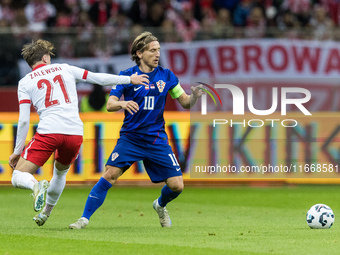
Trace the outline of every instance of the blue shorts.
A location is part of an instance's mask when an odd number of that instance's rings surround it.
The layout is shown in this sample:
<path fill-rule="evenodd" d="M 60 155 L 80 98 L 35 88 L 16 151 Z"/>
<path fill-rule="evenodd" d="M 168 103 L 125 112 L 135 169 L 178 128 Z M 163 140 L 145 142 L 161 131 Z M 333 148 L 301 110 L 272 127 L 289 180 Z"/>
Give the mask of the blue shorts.
<path fill-rule="evenodd" d="M 114 166 L 120 168 L 125 172 L 134 162 L 142 160 L 147 173 L 153 183 L 161 182 L 171 177 L 178 176 L 182 175 L 181 169 L 175 156 L 170 145 L 166 144 L 152 144 L 139 140 L 137 141 L 124 137 L 119 138 L 115 147 L 107 161 L 106 165 Z"/>

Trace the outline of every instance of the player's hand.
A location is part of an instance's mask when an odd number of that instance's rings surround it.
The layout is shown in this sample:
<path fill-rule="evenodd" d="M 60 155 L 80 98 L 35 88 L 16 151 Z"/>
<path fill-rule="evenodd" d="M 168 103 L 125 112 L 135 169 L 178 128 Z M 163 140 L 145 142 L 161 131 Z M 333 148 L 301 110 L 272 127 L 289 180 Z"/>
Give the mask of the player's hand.
<path fill-rule="evenodd" d="M 124 110 L 128 111 L 131 115 L 135 115 L 133 114 L 135 113 L 139 110 L 139 106 L 136 102 L 132 101 L 123 101 L 121 102 L 121 106 Z"/>
<path fill-rule="evenodd" d="M 10 154 L 9 160 L 9 164 L 12 169 L 14 169 L 16 166 L 20 158 L 20 155 L 18 155 L 14 153 L 11 155 Z"/>
<path fill-rule="evenodd" d="M 195 98 L 199 98 L 204 94 L 207 92 L 203 91 L 203 85 L 199 85 L 197 86 L 192 86 L 191 89 L 191 93 Z"/>
<path fill-rule="evenodd" d="M 137 71 L 136 73 L 135 73 L 130 76 L 131 82 L 131 84 L 138 85 L 143 85 L 145 86 L 149 84 L 149 76 L 145 74 L 138 75 Z"/>

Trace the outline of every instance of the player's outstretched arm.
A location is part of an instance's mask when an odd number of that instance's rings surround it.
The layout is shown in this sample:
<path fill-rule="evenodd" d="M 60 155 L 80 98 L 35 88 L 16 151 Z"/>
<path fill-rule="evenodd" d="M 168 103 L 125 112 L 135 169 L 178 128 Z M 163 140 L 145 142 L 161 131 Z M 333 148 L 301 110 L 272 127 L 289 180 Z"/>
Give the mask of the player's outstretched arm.
<path fill-rule="evenodd" d="M 186 109 L 190 109 L 193 105 L 194 106 L 197 101 L 197 99 L 201 97 L 205 92 L 201 89 L 199 89 L 203 87 L 202 85 L 197 85 L 199 86 L 192 86 L 191 89 L 191 95 L 187 95 L 185 92 L 180 95 L 177 99 L 181 106 Z"/>
<path fill-rule="evenodd" d="M 144 85 L 144 86 L 149 84 L 149 79 L 148 81 L 149 76 L 145 74 L 140 75 L 139 76 L 137 72 L 135 73 L 130 76 L 131 82 L 131 84 L 138 85 Z"/>
<path fill-rule="evenodd" d="M 139 110 L 139 106 L 136 102 L 132 101 L 119 101 L 119 98 L 115 96 L 110 96 L 107 103 L 107 107 L 106 107 L 108 112 L 113 112 L 123 109 L 127 111 L 132 115 L 138 111 Z"/>
<path fill-rule="evenodd" d="M 89 83 L 96 84 L 103 86 L 122 84 L 130 84 L 130 83 L 138 85 L 145 85 L 149 84 L 148 75 L 144 74 L 139 75 L 136 73 L 130 76 L 124 75 L 117 75 L 105 73 L 96 73 L 92 72 L 73 66 L 69 66 L 69 67 L 77 81 L 85 81 Z"/>

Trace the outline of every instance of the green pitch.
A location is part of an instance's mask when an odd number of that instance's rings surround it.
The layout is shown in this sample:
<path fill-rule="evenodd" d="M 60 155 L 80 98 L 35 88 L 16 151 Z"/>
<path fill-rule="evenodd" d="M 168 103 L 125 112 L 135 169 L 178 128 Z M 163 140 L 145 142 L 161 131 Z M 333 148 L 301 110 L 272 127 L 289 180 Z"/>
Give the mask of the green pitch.
<path fill-rule="evenodd" d="M 161 229 L 156 212 L 152 208 L 152 202 L 159 194 L 161 185 L 154 188 L 130 188 L 119 186 L 110 190 L 104 204 L 93 216 L 87 228 L 82 230 L 69 230 L 68 225 L 74 222 L 81 216 L 84 204 L 91 187 L 79 188 L 67 187 L 49 219 L 44 226 L 38 227 L 32 219 L 35 214 L 32 207 L 32 202 L 29 191 L 16 189 L 9 187 L 0 187 L 0 255 L 26 254 L 43 255 L 59 254 L 63 255 L 74 254 L 183 254 L 298 254 L 340 254 L 340 219 L 340 205 L 339 200 L 340 186 L 310 186 L 259 188 L 242 187 L 232 188 L 186 188 L 179 198 L 167 206 L 173 223 L 172 229 Z M 334 227 L 326 230 L 311 230 L 305 222 L 306 211 L 315 203 L 325 203 L 333 209 L 335 216 Z"/>

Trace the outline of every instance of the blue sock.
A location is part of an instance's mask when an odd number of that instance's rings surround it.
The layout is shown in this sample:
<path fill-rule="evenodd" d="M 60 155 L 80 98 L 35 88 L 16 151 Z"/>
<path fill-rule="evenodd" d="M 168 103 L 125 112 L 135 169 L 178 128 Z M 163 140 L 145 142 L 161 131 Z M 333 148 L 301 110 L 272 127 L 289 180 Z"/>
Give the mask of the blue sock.
<path fill-rule="evenodd" d="M 85 205 L 84 211 L 82 217 L 88 218 L 89 220 L 92 215 L 103 203 L 106 197 L 108 191 L 112 186 L 112 184 L 102 177 L 101 177 L 94 187 L 92 189 L 89 195 Z"/>
<path fill-rule="evenodd" d="M 161 192 L 161 196 L 158 198 L 158 202 L 160 206 L 165 207 L 169 202 L 177 197 L 181 192 L 180 193 L 176 192 L 174 192 L 166 185 L 162 188 Z"/>

